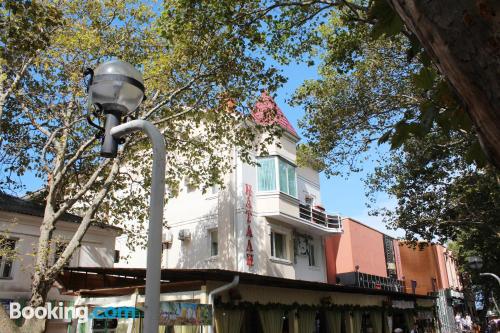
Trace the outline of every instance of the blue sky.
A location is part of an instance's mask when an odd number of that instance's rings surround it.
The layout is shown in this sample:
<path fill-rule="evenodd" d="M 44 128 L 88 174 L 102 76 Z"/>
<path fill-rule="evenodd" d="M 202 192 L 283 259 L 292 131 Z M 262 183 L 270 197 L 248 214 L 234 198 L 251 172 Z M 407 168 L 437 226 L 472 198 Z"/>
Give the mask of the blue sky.
<path fill-rule="evenodd" d="M 348 216 L 356 219 L 372 227 L 395 237 L 403 237 L 405 233 L 401 230 L 388 230 L 380 217 L 369 216 L 366 204 L 368 200 L 365 195 L 365 189 L 363 181 L 364 177 L 374 169 L 375 165 L 369 161 L 364 166 L 364 171 L 360 173 L 352 174 L 342 177 L 332 177 L 328 179 L 323 173 L 321 176 L 321 192 L 323 205 L 327 211 L 340 213 L 343 216 Z M 275 100 L 297 131 L 302 135 L 302 130 L 297 126 L 298 121 L 304 114 L 302 107 L 291 107 L 288 103 L 294 92 L 305 80 L 318 78 L 316 67 L 309 67 L 305 64 L 292 64 L 285 66 L 279 66 L 275 63 L 272 64 L 281 69 L 288 80 L 283 87 L 278 90 Z M 380 193 L 377 198 L 377 206 L 391 208 L 395 206 L 395 200 L 389 198 L 384 193 Z"/>

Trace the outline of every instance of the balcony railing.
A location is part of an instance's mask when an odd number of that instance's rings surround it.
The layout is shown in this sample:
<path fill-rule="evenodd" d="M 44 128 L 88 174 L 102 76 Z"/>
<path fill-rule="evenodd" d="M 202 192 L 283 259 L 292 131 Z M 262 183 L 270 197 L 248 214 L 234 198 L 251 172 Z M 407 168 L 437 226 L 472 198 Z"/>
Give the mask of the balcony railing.
<path fill-rule="evenodd" d="M 316 209 L 309 205 L 300 203 L 299 206 L 299 214 L 300 218 L 309 222 L 316 224 L 321 225 L 328 228 L 337 229 L 341 229 L 342 225 L 341 223 L 341 219 L 339 215 L 333 215 L 328 214 L 321 210 Z"/>
<path fill-rule="evenodd" d="M 377 289 L 400 292 L 405 292 L 404 282 L 396 279 L 373 275 L 360 272 L 350 272 L 348 273 L 343 273 L 337 274 L 337 279 L 340 284 L 351 286 L 355 286 L 363 288 Z"/>

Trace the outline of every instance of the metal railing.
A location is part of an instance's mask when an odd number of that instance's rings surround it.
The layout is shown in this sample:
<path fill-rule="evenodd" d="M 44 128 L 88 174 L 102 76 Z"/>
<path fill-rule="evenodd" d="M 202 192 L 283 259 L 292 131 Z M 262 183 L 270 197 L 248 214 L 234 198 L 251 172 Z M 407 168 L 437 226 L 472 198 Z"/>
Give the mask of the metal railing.
<path fill-rule="evenodd" d="M 359 272 L 351 272 L 347 273 L 343 273 L 337 274 L 338 281 L 342 284 L 351 286 L 355 286 L 363 288 L 377 289 L 400 292 L 405 292 L 405 287 L 403 281 L 392 278 L 385 277 Z"/>
<path fill-rule="evenodd" d="M 341 219 L 339 215 L 333 215 L 328 214 L 323 211 L 316 209 L 309 205 L 300 203 L 299 206 L 299 216 L 300 218 L 309 222 L 324 226 L 328 228 L 337 229 L 341 229 L 342 225 L 341 223 Z"/>

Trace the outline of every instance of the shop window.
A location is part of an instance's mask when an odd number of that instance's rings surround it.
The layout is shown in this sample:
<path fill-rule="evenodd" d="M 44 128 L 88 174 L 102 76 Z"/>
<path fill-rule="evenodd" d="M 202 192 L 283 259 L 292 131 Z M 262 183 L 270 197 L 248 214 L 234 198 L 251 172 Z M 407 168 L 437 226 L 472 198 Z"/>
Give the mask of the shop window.
<path fill-rule="evenodd" d="M 287 259 L 286 250 L 286 236 L 283 234 L 272 231 L 270 236 L 271 244 L 271 257 L 282 259 Z"/>
<path fill-rule="evenodd" d="M 213 229 L 209 231 L 210 241 L 210 252 L 211 256 L 217 256 L 218 254 L 218 231 L 217 229 Z"/>
<path fill-rule="evenodd" d="M 12 239 L 0 238 L 0 278 L 11 278 L 13 262 L 16 240 Z"/>
<path fill-rule="evenodd" d="M 373 332 L 373 328 L 370 319 L 371 321 L 370 314 L 368 313 L 363 313 L 362 318 L 362 323 L 361 332 L 364 333 Z"/>

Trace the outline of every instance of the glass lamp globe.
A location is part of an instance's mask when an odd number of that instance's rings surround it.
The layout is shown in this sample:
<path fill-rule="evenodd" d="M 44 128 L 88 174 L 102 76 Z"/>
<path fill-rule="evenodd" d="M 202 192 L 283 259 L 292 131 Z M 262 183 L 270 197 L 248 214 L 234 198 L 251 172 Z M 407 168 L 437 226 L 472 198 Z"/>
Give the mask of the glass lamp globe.
<path fill-rule="evenodd" d="M 89 91 L 91 103 L 100 105 L 103 109 L 105 113 L 114 113 L 118 116 L 124 116 L 136 110 L 144 98 L 144 91 L 143 78 L 141 72 L 136 69 L 131 65 L 125 62 L 118 60 L 112 60 L 99 65 L 95 70 L 93 79 Z"/>
<path fill-rule="evenodd" d="M 477 270 L 481 269 L 483 265 L 483 262 L 482 258 L 476 256 L 472 256 L 466 258 L 468 264 L 471 269 Z"/>

